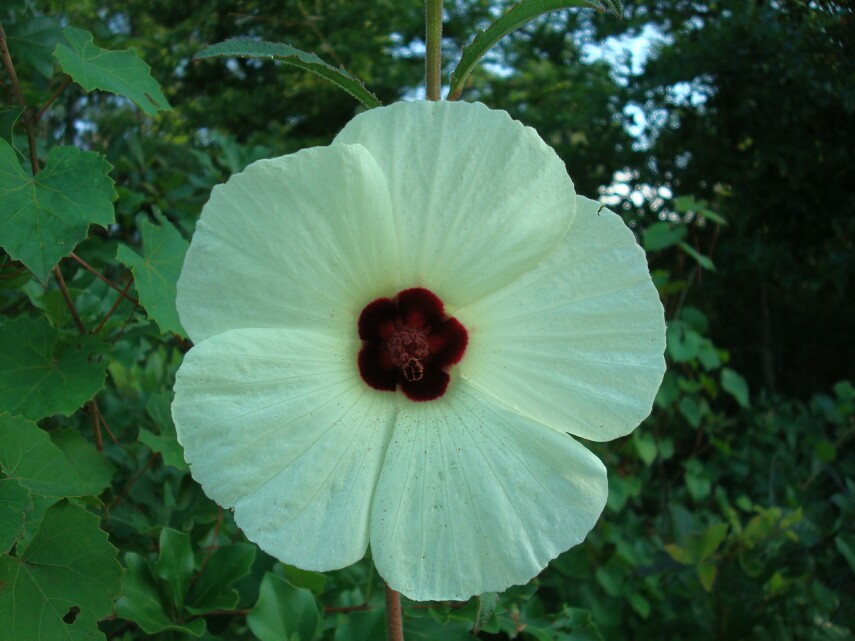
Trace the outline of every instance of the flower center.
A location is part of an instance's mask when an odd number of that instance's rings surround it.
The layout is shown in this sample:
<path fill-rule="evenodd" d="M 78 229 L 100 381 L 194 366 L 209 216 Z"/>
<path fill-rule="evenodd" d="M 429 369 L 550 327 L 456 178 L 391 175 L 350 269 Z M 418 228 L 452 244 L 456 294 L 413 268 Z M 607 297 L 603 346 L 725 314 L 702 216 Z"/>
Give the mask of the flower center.
<path fill-rule="evenodd" d="M 428 289 L 413 288 L 399 292 L 394 298 L 380 298 L 368 304 L 361 313 L 358 325 L 358 335 L 364 342 L 358 358 L 359 371 L 364 381 L 372 388 L 385 391 L 401 390 L 409 399 L 416 401 L 434 400 L 444 394 L 450 380 L 447 370 L 462 358 L 468 341 L 467 331 L 459 321 L 446 315 L 442 301 Z"/>

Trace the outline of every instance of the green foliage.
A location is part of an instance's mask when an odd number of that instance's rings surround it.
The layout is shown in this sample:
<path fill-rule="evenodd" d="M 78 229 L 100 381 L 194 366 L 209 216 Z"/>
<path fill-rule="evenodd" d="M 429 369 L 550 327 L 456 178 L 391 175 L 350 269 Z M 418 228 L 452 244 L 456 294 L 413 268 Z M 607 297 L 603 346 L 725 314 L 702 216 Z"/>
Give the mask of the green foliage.
<path fill-rule="evenodd" d="M 176 293 L 176 285 L 187 249 L 189 244 L 169 221 L 161 219 L 159 226 L 145 220 L 140 224 L 144 251 L 144 255 L 140 256 L 126 246 L 120 244 L 116 258 L 132 271 L 141 302 L 147 311 L 149 318 L 155 321 L 163 333 L 172 332 L 183 336 L 187 336 L 180 323 L 175 305 Z"/>
<path fill-rule="evenodd" d="M 98 153 L 83 152 L 74 147 L 51 147 L 44 170 L 34 177 L 26 173 L 12 147 L 0 139 L 0 197 L 2 201 L 0 232 L 3 246 L 11 257 L 22 262 L 43 281 L 59 260 L 70 253 L 79 242 L 85 238 L 90 224 L 107 225 L 114 221 L 112 201 L 117 197 L 109 173 L 111 166 Z"/>
<path fill-rule="evenodd" d="M 133 49 L 126 51 L 108 51 L 94 45 L 92 34 L 85 30 L 69 27 L 63 30 L 63 35 L 70 46 L 58 45 L 54 54 L 63 71 L 68 74 L 87 91 L 99 89 L 132 99 L 145 113 L 152 115 L 158 111 L 172 109 L 161 92 L 159 85 L 150 74 L 150 68 L 138 57 Z"/>
<path fill-rule="evenodd" d="M 308 641 L 319 638 L 322 620 L 322 611 L 314 596 L 309 590 L 295 587 L 283 579 L 268 572 L 261 582 L 259 600 L 247 616 L 247 622 L 254 635 L 261 641 L 277 641 L 285 638 L 291 641 Z"/>
<path fill-rule="evenodd" d="M 472 42 L 464 48 L 461 59 L 451 78 L 451 84 L 448 97 L 453 100 L 459 97 L 468 77 L 481 58 L 504 37 L 518 30 L 537 17 L 549 12 L 572 7 L 590 7 L 605 10 L 605 6 L 597 0 L 521 0 L 484 30 L 478 32 Z"/>
<path fill-rule="evenodd" d="M 285 63 L 315 74 L 330 82 L 350 94 L 368 108 L 376 107 L 382 104 L 376 96 L 366 89 L 363 82 L 341 67 L 337 69 L 322 60 L 314 54 L 305 52 L 283 43 L 258 41 L 240 38 L 208 46 L 196 54 L 195 59 L 220 57 L 265 58 L 280 60 Z"/>
<path fill-rule="evenodd" d="M 28 641 L 35 638 L 80 640 L 104 638 L 97 630 L 96 622 L 110 613 L 120 590 L 121 569 L 116 560 L 117 551 L 107 540 L 107 536 L 98 526 L 98 519 L 81 507 L 61 502 L 48 509 L 36 534 L 23 550 L 19 544 L 18 557 L 3 555 L 0 559 L 0 627 L 8 641 Z"/>
<path fill-rule="evenodd" d="M 0 326 L 0 410 L 22 415 L 35 420 L 58 414 L 69 416 L 103 388 L 107 362 L 99 357 L 106 351 L 106 347 L 97 337 L 83 336 L 61 337 L 44 317 L 33 319 L 18 317 Z"/>

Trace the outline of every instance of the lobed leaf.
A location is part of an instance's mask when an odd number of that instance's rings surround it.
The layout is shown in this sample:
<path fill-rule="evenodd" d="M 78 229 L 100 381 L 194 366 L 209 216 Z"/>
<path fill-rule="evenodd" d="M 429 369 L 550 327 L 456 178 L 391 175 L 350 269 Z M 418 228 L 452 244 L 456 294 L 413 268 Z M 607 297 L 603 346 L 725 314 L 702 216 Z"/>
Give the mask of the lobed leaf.
<path fill-rule="evenodd" d="M 61 503 L 49 508 L 35 536 L 23 550 L 19 548 L 19 557 L 0 555 L 0 626 L 4 641 L 30 641 L 37 639 L 80 641 L 103 638 L 97 627 L 97 621 L 109 615 L 121 588 L 121 567 L 117 561 L 117 550 L 108 542 L 106 533 L 100 529 L 98 517 L 77 506 Z"/>
<path fill-rule="evenodd" d="M 43 283 L 61 258 L 68 255 L 80 241 L 87 237 L 89 224 L 107 225 L 114 222 L 113 200 L 117 198 L 109 172 L 113 168 L 99 153 L 79 151 L 76 147 L 51 147 L 45 168 L 34 177 L 25 172 L 14 149 L 4 140 L 0 138 L 0 243 L 13 259 L 22 261 Z"/>
<path fill-rule="evenodd" d="M 140 300 L 150 319 L 155 321 L 163 333 L 172 332 L 186 337 L 186 333 L 181 325 L 176 308 L 176 285 L 189 244 L 169 221 L 161 219 L 161 225 L 155 225 L 144 219 L 141 228 L 144 254 L 141 256 L 125 245 L 120 245 L 117 252 L 117 259 L 128 267 L 134 274 L 135 284 Z"/>
<path fill-rule="evenodd" d="M 32 510 L 33 504 L 29 491 L 14 479 L 4 477 L 0 482 L 0 553 L 6 553 L 23 534 L 27 513 Z"/>
<path fill-rule="evenodd" d="M 603 11 L 607 8 L 597 0 L 521 0 L 484 30 L 478 32 L 472 42 L 464 47 L 461 59 L 451 78 L 448 100 L 454 100 L 458 98 L 468 77 L 482 57 L 505 36 L 517 30 L 535 18 L 548 12 L 575 7 L 588 7 Z"/>
<path fill-rule="evenodd" d="M 247 38 L 236 38 L 206 47 L 195 55 L 194 60 L 218 57 L 261 58 L 275 59 L 315 74 L 334 84 L 351 95 L 368 108 L 378 107 L 383 103 L 364 86 L 363 82 L 342 67 L 337 68 L 325 62 L 315 54 L 302 51 L 287 44 L 255 40 Z"/>
<path fill-rule="evenodd" d="M 171 110 L 171 106 L 161 92 L 160 86 L 150 73 L 151 69 L 143 60 L 138 57 L 134 49 L 115 51 L 103 49 L 94 44 L 92 34 L 88 31 L 67 26 L 62 32 L 70 46 L 57 45 L 54 54 L 64 72 L 69 75 L 88 92 L 96 88 L 129 98 L 135 103 L 148 115 L 155 115 L 158 110 Z"/>
<path fill-rule="evenodd" d="M 69 456 L 53 442 L 48 434 L 24 418 L 3 413 L 0 417 L 0 467 L 6 475 L 34 494 L 49 497 L 97 496 L 111 480 L 99 471 L 99 466 L 76 468 L 84 459 L 95 454 L 94 448 L 87 443 L 92 452 L 88 454 L 75 453 Z M 77 469 L 85 470 L 85 474 L 79 475 Z"/>
<path fill-rule="evenodd" d="M 104 387 L 107 359 L 93 358 L 106 350 L 106 345 L 97 337 L 90 335 L 75 336 L 70 345 L 59 344 L 59 335 L 43 316 L 36 319 L 19 317 L 0 325 L 0 412 L 8 411 L 35 420 L 58 414 L 69 416 Z"/>

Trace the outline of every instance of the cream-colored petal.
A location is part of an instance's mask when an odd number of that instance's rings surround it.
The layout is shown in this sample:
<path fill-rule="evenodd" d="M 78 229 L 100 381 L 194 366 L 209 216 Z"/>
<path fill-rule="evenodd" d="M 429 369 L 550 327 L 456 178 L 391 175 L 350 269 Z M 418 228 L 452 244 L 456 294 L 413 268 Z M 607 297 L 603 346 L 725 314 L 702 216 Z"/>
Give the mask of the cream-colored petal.
<path fill-rule="evenodd" d="M 254 329 L 228 331 L 197 344 L 186 356 L 177 376 L 173 414 L 179 438 L 194 477 L 210 497 L 225 507 L 235 507 L 235 520 L 249 539 L 280 560 L 307 569 L 324 571 L 343 567 L 362 558 L 368 545 L 370 505 L 393 424 L 396 395 L 379 393 L 365 386 L 356 369 L 357 340 L 301 331 Z"/>
<path fill-rule="evenodd" d="M 355 332 L 356 320 L 364 305 L 373 299 L 397 291 L 397 251 L 391 217 L 391 206 L 385 178 L 370 154 L 363 147 L 339 145 L 305 150 L 288 156 L 256 162 L 224 184 L 215 187 L 199 221 L 178 282 L 177 308 L 183 325 L 195 343 L 227 329 L 254 327 L 298 327 Z"/>
<path fill-rule="evenodd" d="M 366 112 L 355 117 L 336 138 L 335 143 L 359 143 L 370 151 L 386 176 L 392 199 L 396 235 L 401 253 L 401 275 L 405 286 L 423 286 L 435 291 L 452 311 L 498 289 L 533 267 L 557 245 L 572 221 L 575 208 L 574 188 L 562 161 L 534 130 L 511 119 L 507 112 L 489 109 L 482 104 L 443 101 L 400 103 Z"/>
<path fill-rule="evenodd" d="M 620 217 L 591 200 L 579 197 L 576 219 L 560 247 L 532 271 L 492 295 L 456 313 L 457 318 L 468 328 L 470 340 L 458 373 L 480 389 L 534 419 L 559 430 L 596 441 L 610 440 L 631 432 L 651 411 L 653 400 L 664 374 L 665 325 L 663 308 L 649 274 L 645 255 Z"/>
<path fill-rule="evenodd" d="M 569 436 L 557 432 L 513 412 L 461 380 L 440 400 L 401 406 L 374 499 L 371 518 L 371 550 L 378 572 L 394 588 L 414 600 L 457 600 L 527 582 L 561 552 L 581 542 L 594 525 L 605 504 L 607 493 L 606 469 L 596 457 Z"/>

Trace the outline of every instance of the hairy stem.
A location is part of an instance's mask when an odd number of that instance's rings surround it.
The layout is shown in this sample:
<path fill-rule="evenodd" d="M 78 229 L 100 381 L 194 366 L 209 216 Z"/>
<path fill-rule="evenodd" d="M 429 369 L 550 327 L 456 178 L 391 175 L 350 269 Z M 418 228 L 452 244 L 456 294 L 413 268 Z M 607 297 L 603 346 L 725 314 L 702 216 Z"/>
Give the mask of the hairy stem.
<path fill-rule="evenodd" d="M 400 598 L 400 594 L 396 591 L 386 584 L 385 591 L 387 630 L 387 641 L 403 641 L 403 628 Z"/>
<path fill-rule="evenodd" d="M 441 78 L 441 46 L 443 6 L 442 0 L 426 0 L 426 68 L 425 72 L 426 82 L 426 95 L 428 100 L 440 100 Z"/>

